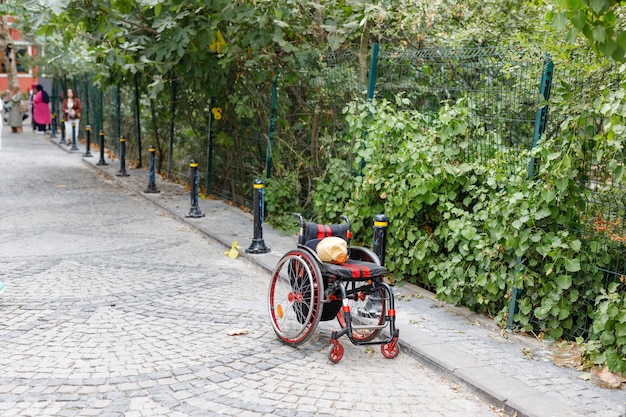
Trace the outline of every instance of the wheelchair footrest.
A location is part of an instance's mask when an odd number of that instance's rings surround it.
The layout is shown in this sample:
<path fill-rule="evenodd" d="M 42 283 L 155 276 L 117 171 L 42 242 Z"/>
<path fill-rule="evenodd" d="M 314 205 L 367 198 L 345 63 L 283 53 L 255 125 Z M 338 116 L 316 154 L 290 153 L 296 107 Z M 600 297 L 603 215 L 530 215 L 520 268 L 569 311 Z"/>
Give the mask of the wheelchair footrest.
<path fill-rule="evenodd" d="M 351 326 L 353 330 L 372 330 L 383 329 L 389 326 L 387 325 L 389 324 L 377 325 L 358 325 L 352 324 Z"/>

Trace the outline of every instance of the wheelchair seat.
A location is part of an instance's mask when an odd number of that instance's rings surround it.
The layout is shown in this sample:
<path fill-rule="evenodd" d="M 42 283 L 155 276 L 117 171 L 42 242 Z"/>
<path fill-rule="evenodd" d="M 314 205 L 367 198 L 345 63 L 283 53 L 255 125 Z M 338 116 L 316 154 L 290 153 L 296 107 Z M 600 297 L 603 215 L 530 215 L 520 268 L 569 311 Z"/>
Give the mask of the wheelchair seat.
<path fill-rule="evenodd" d="M 328 273 L 340 279 L 344 279 L 348 280 L 352 279 L 363 280 L 382 277 L 387 274 L 387 269 L 384 267 L 371 262 L 355 260 L 350 259 L 342 264 L 324 263 L 324 272 Z"/>
<path fill-rule="evenodd" d="M 353 259 L 352 249 L 354 249 L 355 254 L 364 248 L 348 248 L 348 261 L 341 264 L 335 264 L 327 262 L 321 262 L 320 269 L 323 275 L 330 275 L 336 278 L 348 280 L 353 279 L 364 279 L 364 280 L 383 277 L 387 274 L 387 269 L 375 262 L 369 260 L 357 259 Z M 315 251 L 318 243 L 324 238 L 315 238 L 306 242 L 305 246 Z M 331 226 L 326 226 L 324 233 L 332 233 Z M 326 234 L 324 237 L 335 236 L 346 238 L 342 235 L 330 234 Z M 315 235 L 313 232 L 307 236 Z M 319 225 L 311 224 L 314 227 Z M 336 226 L 345 226 L 343 225 L 333 225 Z"/>

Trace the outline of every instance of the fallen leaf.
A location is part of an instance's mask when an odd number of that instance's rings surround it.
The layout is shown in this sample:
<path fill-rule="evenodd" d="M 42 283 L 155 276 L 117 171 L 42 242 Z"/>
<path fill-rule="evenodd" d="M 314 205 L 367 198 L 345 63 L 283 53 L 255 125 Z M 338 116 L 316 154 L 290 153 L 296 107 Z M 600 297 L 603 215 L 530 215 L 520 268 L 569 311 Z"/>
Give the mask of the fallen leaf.
<path fill-rule="evenodd" d="M 245 335 L 249 333 L 249 330 L 247 329 L 233 329 L 235 330 L 230 330 L 226 333 L 230 336 Z"/>
<path fill-rule="evenodd" d="M 233 242 L 230 249 L 224 253 L 226 255 L 233 259 L 235 259 L 238 257 L 239 253 L 238 249 L 240 249 L 242 248 L 236 244 L 238 243 L 237 241 L 233 241 Z"/>
<path fill-rule="evenodd" d="M 591 380 L 593 384 L 603 388 L 621 388 L 622 377 L 617 374 L 610 371 L 606 365 L 603 369 L 594 369 L 591 375 Z"/>

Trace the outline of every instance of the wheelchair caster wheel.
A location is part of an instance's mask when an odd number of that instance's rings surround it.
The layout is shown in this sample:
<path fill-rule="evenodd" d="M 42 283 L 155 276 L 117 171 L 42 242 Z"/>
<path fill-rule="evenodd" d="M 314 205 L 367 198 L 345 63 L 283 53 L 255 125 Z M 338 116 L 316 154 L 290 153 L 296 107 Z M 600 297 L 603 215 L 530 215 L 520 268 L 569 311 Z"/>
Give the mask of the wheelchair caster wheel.
<path fill-rule="evenodd" d="M 337 363 L 341 360 L 343 356 L 344 350 L 343 346 L 337 341 L 335 340 L 331 340 L 330 345 L 328 351 L 328 356 L 331 362 L 336 363 Z"/>
<path fill-rule="evenodd" d="M 392 359 L 398 356 L 399 352 L 399 347 L 397 341 L 397 337 L 394 337 L 392 341 L 386 344 L 381 345 L 381 352 L 386 358 L 391 359 Z"/>

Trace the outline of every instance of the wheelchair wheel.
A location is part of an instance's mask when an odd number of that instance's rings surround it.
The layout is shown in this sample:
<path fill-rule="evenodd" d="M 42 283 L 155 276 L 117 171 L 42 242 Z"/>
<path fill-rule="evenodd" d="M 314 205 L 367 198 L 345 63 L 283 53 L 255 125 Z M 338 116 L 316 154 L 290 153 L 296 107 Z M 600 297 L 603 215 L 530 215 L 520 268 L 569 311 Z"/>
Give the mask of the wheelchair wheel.
<path fill-rule="evenodd" d="M 396 334 L 389 343 L 381 345 L 381 353 L 387 358 L 392 359 L 398 356 L 399 352 L 398 337 L 396 331 Z"/>
<path fill-rule="evenodd" d="M 274 270 L 269 289 L 269 314 L 274 331 L 283 342 L 294 346 L 306 342 L 313 334 L 320 320 L 322 307 L 321 302 L 321 297 L 324 291 L 321 273 L 318 265 L 305 251 L 293 250 L 283 256 Z"/>
<path fill-rule="evenodd" d="M 342 358 L 344 353 L 344 349 L 342 345 L 336 340 L 331 340 L 328 350 L 328 357 L 330 361 L 334 363 L 338 363 Z"/>
<path fill-rule="evenodd" d="M 372 289 L 371 286 L 364 282 L 351 282 L 347 288 L 348 294 L 348 303 L 350 307 L 352 323 L 353 326 L 373 326 L 384 325 L 387 310 L 386 293 L 383 288 Z M 381 329 L 361 329 L 357 328 L 352 330 L 352 338 L 357 342 L 366 342 L 375 339 L 381 331 Z M 342 328 L 346 326 L 342 310 L 336 315 Z"/>

